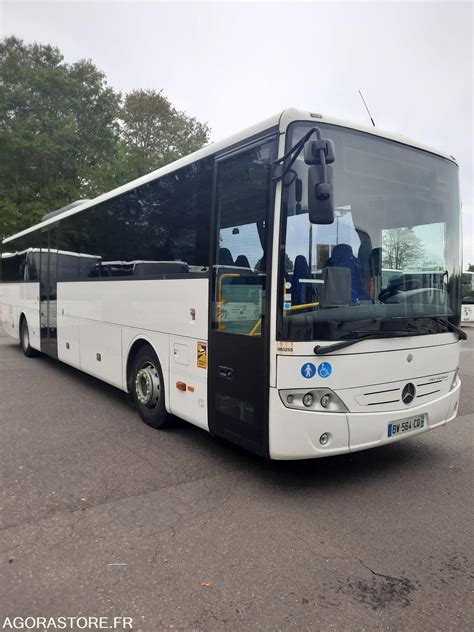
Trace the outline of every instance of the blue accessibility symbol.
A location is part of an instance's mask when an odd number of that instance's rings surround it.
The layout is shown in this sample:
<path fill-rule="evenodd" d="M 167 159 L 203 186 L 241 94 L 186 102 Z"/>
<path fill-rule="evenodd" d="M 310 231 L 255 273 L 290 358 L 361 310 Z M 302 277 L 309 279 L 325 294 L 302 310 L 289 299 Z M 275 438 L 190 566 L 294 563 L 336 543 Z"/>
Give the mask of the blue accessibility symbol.
<path fill-rule="evenodd" d="M 326 378 L 330 376 L 332 372 L 332 366 L 329 362 L 324 362 L 319 364 L 317 371 L 318 371 L 318 375 L 323 378 Z"/>
<path fill-rule="evenodd" d="M 301 368 L 301 373 L 303 377 L 308 379 L 314 377 L 316 373 L 316 368 L 314 364 L 310 363 L 305 363 Z"/>

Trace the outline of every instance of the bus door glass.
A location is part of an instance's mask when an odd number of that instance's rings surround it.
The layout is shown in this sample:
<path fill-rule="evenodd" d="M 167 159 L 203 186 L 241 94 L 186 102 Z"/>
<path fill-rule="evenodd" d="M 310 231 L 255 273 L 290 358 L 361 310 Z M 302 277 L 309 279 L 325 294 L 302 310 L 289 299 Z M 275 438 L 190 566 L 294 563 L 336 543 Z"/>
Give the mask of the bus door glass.
<path fill-rule="evenodd" d="M 57 243 L 58 227 L 49 230 L 45 230 L 41 234 L 40 267 L 40 315 L 41 349 L 42 352 L 53 357 L 58 357 L 57 346 L 57 261 L 58 257 L 57 250 Z"/>
<path fill-rule="evenodd" d="M 228 155 L 216 161 L 216 178 L 211 295 L 211 318 L 209 338 L 209 424 L 211 432 L 225 437 L 258 453 L 266 454 L 267 448 L 268 356 L 266 341 L 268 330 L 266 307 L 269 284 L 268 273 L 270 269 L 268 258 L 270 234 L 269 228 L 269 212 L 271 188 L 271 166 L 277 142 L 268 140 Z"/>

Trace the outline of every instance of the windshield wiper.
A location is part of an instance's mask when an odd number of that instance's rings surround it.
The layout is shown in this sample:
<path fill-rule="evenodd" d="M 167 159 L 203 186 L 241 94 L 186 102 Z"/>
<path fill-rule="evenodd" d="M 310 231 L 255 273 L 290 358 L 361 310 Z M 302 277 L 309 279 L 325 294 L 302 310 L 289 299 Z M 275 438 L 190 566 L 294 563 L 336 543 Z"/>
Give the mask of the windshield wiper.
<path fill-rule="evenodd" d="M 350 346 L 368 338 L 381 338 L 402 337 L 434 334 L 434 332 L 427 329 L 423 331 L 419 329 L 411 328 L 409 329 L 399 330 L 375 331 L 366 333 L 356 338 L 353 338 L 329 345 L 316 345 L 314 348 L 315 355 L 324 355 Z M 448 329 L 458 334 L 459 338 L 463 340 L 467 340 L 467 334 L 460 328 L 447 320 L 432 316 L 434 317 L 422 317 L 428 318 L 439 325 L 445 326 Z M 355 331 L 351 333 L 362 333 Z"/>
<path fill-rule="evenodd" d="M 450 322 L 448 319 L 444 319 L 440 317 L 431 317 L 433 321 L 439 324 L 444 325 L 448 329 L 458 334 L 459 338 L 463 340 L 467 340 L 467 336 L 466 332 L 459 327 Z"/>
<path fill-rule="evenodd" d="M 424 333 L 408 332 L 405 330 L 393 330 L 385 332 L 381 331 L 370 332 L 357 338 L 354 338 L 329 345 L 322 346 L 317 344 L 314 348 L 315 355 L 324 355 L 350 346 L 368 338 L 381 338 L 404 337 L 411 337 L 419 335 L 425 335 Z"/>

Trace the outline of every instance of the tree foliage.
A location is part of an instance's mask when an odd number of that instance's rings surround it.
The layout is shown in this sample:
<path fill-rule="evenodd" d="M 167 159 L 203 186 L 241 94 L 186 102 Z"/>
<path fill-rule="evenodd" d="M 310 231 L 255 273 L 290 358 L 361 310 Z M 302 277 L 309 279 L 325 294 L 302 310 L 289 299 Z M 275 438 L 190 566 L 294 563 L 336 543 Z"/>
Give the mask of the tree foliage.
<path fill-rule="evenodd" d="M 416 235 L 412 228 L 396 228 L 384 230 L 383 241 L 383 266 L 390 269 L 401 270 L 421 264 L 424 258 L 424 250 L 422 242 Z"/>
<path fill-rule="evenodd" d="M 160 92 L 135 90 L 124 97 L 108 85 L 104 74 L 89 59 L 67 64 L 58 49 L 49 45 L 27 44 L 14 36 L 0 41 L 0 239 L 38 221 L 44 213 L 61 207 L 79 198 L 93 197 L 203 146 L 208 140 L 209 128 L 174 108 Z"/>
<path fill-rule="evenodd" d="M 136 177 L 166 164 L 182 156 L 193 152 L 200 148 L 208 141 L 209 129 L 207 125 L 199 122 L 174 108 L 168 99 L 159 92 L 151 90 L 135 90 L 125 96 L 121 114 L 122 127 L 121 132 L 125 145 L 125 154 L 129 172 Z"/>
<path fill-rule="evenodd" d="M 119 96 L 106 84 L 104 75 L 89 61 L 80 61 L 71 65 L 66 64 L 57 48 L 37 44 L 27 45 L 15 37 L 9 37 L 0 43 L 0 200 L 1 208 L 0 231 L 2 235 L 22 228 L 38 220 L 44 212 L 57 208 L 75 199 L 95 193 L 93 172 L 107 162 L 116 142 Z"/>

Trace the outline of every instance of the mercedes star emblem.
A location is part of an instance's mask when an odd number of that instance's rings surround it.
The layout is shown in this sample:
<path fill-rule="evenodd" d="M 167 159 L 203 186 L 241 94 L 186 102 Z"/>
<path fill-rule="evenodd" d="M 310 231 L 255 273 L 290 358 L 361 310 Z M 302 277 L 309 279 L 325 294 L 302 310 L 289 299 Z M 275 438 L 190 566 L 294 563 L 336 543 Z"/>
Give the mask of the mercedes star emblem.
<path fill-rule="evenodd" d="M 414 384 L 410 383 L 407 383 L 403 389 L 402 394 L 402 399 L 403 403 L 407 405 L 411 403 L 415 397 L 416 391 Z"/>

